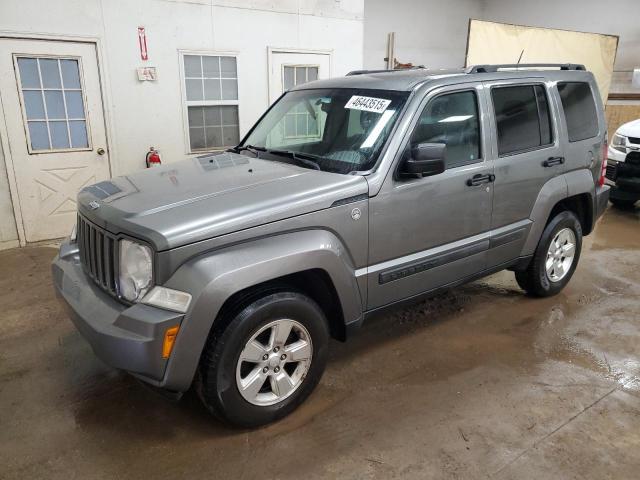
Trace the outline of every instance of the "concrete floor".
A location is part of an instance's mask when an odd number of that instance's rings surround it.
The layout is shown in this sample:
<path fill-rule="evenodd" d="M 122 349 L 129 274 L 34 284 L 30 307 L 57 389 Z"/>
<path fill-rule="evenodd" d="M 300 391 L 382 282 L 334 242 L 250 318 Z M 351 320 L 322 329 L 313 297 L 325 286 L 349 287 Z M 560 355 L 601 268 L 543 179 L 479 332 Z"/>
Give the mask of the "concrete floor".
<path fill-rule="evenodd" d="M 41 247 L 0 252 L 0 478 L 223 478 L 500 478 L 639 478 L 640 458 L 640 210 L 622 212 L 610 209 L 586 242 L 577 273 L 565 291 L 554 298 L 539 300 L 525 297 L 507 271 L 374 321 L 347 344 L 332 343 L 330 365 L 317 390 L 297 412 L 279 423 L 254 431 L 231 430 L 209 417 L 193 395 L 188 395 L 178 404 L 170 403 L 139 385 L 135 380 L 102 364 L 72 326 L 53 296 L 48 267 L 55 250 Z"/>

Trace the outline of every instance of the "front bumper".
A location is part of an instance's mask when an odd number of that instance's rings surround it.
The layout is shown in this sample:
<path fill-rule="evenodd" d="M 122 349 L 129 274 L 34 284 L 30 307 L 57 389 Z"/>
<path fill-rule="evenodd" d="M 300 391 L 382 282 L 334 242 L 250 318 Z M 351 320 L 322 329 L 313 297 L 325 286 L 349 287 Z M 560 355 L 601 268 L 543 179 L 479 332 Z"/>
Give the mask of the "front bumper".
<path fill-rule="evenodd" d="M 77 245 L 66 242 L 61 246 L 59 255 L 52 262 L 52 276 L 56 293 L 68 310 L 71 319 L 84 338 L 88 341 L 96 355 L 107 364 L 113 367 L 127 371 L 152 384 L 157 385 L 162 381 L 169 360 L 162 358 L 162 347 L 166 328 L 181 324 L 185 315 L 142 304 L 130 306 L 122 304 L 104 292 L 86 277 L 81 265 Z"/>

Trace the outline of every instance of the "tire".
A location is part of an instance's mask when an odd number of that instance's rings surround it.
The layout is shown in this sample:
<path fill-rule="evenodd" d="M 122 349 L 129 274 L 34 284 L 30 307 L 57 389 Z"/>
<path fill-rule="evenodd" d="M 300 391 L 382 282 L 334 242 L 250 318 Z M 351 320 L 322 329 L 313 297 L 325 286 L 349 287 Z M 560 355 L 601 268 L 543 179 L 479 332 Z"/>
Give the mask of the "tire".
<path fill-rule="evenodd" d="M 563 211 L 558 214 L 548 223 L 543 232 L 533 257 L 527 269 L 522 271 L 516 271 L 515 275 L 518 285 L 530 295 L 538 297 L 547 297 L 555 295 L 561 291 L 570 280 L 578 264 L 582 243 L 582 229 L 579 221 L 573 212 Z M 551 254 L 550 248 L 552 243 L 560 237 L 560 241 L 553 244 L 557 245 L 563 244 L 564 239 L 570 239 L 573 234 L 574 246 L 574 253 L 570 264 L 568 264 L 566 255 L 571 250 L 568 246 L 571 242 L 570 240 L 560 248 L 556 248 Z M 551 272 L 547 271 L 547 265 L 551 265 Z M 548 255 L 552 255 L 551 260 Z"/>
<path fill-rule="evenodd" d="M 265 293 L 259 298 L 250 299 L 225 318 L 218 318 L 215 322 L 225 326 L 213 331 L 208 340 L 200 362 L 196 388 L 202 401 L 208 410 L 222 420 L 236 426 L 252 428 L 273 422 L 291 413 L 307 398 L 317 385 L 325 368 L 328 354 L 329 329 L 327 320 L 322 310 L 312 299 L 300 293 L 288 291 Z M 284 335 L 289 327 L 291 332 L 284 341 L 274 339 L 274 332 Z M 309 361 L 290 361 L 297 356 L 301 357 L 309 356 Z M 245 358 L 258 361 L 240 361 L 241 354 Z M 269 356 L 268 360 L 264 361 L 264 355 Z"/>
<path fill-rule="evenodd" d="M 633 207 L 636 202 L 636 200 L 629 200 L 613 198 L 609 198 L 610 202 L 612 203 L 614 207 L 621 209 L 629 209 Z"/>

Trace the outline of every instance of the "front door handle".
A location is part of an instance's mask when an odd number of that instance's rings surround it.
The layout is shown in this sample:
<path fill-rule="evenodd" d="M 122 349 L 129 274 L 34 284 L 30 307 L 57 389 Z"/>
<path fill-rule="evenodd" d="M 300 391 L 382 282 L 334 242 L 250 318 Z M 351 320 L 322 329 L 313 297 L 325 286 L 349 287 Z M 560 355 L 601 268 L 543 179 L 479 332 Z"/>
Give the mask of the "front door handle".
<path fill-rule="evenodd" d="M 492 183 L 495 179 L 495 175 L 491 174 L 476 174 L 471 178 L 466 181 L 467 186 L 475 186 L 487 183 Z"/>
<path fill-rule="evenodd" d="M 551 167 L 557 165 L 563 164 L 565 160 L 564 157 L 560 156 L 555 156 L 557 157 L 550 157 L 542 162 L 542 166 L 545 167 Z"/>

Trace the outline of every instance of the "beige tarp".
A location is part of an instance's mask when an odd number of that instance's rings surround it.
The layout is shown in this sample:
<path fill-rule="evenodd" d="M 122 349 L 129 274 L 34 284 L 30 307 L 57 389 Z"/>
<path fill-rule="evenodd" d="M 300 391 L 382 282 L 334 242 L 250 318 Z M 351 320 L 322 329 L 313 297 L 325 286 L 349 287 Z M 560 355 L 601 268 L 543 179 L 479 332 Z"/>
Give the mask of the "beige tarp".
<path fill-rule="evenodd" d="M 574 63 L 583 64 L 595 75 L 603 101 L 606 102 L 610 86 L 618 40 L 617 36 L 506 24 L 471 19 L 469 27 L 468 45 L 466 65 L 517 63 L 521 54 L 520 63 Z"/>

